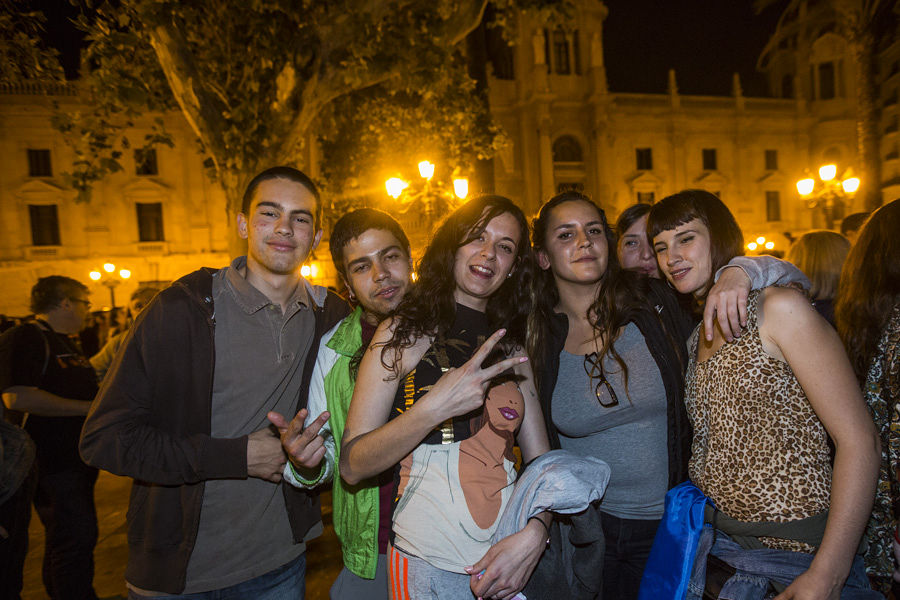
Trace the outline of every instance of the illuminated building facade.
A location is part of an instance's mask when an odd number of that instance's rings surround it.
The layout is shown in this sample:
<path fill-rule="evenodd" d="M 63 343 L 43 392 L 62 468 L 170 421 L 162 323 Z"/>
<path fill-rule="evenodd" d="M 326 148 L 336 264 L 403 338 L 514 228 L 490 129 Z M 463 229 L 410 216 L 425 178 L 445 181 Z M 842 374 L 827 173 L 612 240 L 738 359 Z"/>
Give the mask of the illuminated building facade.
<path fill-rule="evenodd" d="M 784 232 L 801 232 L 823 224 L 798 196 L 795 184 L 805 170 L 828 161 L 853 169 L 857 163 L 855 75 L 848 43 L 836 33 L 825 2 L 804 4 L 796 15 L 784 15 L 758 66 L 769 82 L 771 98 L 745 97 L 736 75 L 728 97 L 682 95 L 678 89 L 676 72 L 669 73 L 667 94 L 613 93 L 608 89 L 603 50 L 603 22 L 608 10 L 601 1 L 584 0 L 568 30 L 521 18 L 514 47 L 494 39 L 489 45 L 489 99 L 492 112 L 511 140 L 494 161 L 494 191 L 518 200 L 529 215 L 548 197 L 564 189 L 581 189 L 599 201 L 612 219 L 632 202 L 652 202 L 684 188 L 701 188 L 716 193 L 731 207 L 747 236 L 764 235 L 786 251 Z M 228 229 L 223 192 L 206 177 L 193 132 L 178 112 L 162 116 L 176 146 L 159 148 L 152 154 L 123 156 L 124 169 L 97 184 L 90 203 L 78 203 L 61 174 L 71 166 L 74 154 L 49 123 L 53 101 L 73 108 L 79 99 L 76 85 L 0 87 L 0 148 L 5 159 L 0 167 L 0 278 L 0 314 L 27 315 L 27 291 L 38 277 L 58 273 L 79 279 L 91 287 L 95 305 L 102 306 L 107 294 L 101 283 L 89 281 L 87 274 L 109 260 L 135 274 L 117 292 L 123 301 L 140 282 L 172 280 L 197 267 L 226 265 Z M 900 154 L 898 92 L 900 85 L 900 42 L 895 38 L 879 53 L 884 199 L 900 197 Z M 317 283 L 338 285 L 324 241 L 317 254 Z M 137 141 L 151 131 L 151 119 L 137 122 L 130 136 Z M 844 208 L 849 213 L 862 208 L 853 202 Z"/>

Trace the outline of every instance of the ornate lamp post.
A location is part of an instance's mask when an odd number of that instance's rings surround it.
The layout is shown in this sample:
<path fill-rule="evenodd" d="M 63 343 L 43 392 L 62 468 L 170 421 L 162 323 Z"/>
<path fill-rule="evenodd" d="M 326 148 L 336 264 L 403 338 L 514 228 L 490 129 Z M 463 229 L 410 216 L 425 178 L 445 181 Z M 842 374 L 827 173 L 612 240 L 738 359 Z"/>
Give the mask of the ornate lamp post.
<path fill-rule="evenodd" d="M 115 294 L 115 288 L 123 281 L 131 278 L 131 271 L 127 269 L 119 269 L 117 274 L 115 264 L 107 262 L 102 267 L 103 272 L 96 270 L 90 272 L 89 276 L 91 280 L 98 281 L 109 289 L 110 295 L 110 305 L 112 309 L 116 309 Z M 104 277 L 104 272 L 107 274 Z"/>
<path fill-rule="evenodd" d="M 433 184 L 432 181 L 436 168 L 430 161 L 424 160 L 418 163 L 419 174 L 423 181 L 417 189 L 410 189 L 410 183 L 398 177 L 387 179 L 384 186 L 389 196 L 407 205 L 419 201 L 423 203 L 429 231 L 433 229 L 435 218 L 434 219 L 435 200 L 439 198 L 444 199 L 448 205 L 452 206 L 458 202 L 465 199 L 468 194 L 468 179 L 461 177 L 453 177 L 453 194 L 441 184 Z"/>
<path fill-rule="evenodd" d="M 818 170 L 818 178 L 809 177 L 799 180 L 796 184 L 798 192 L 805 201 L 808 208 L 812 209 L 821 208 L 824 216 L 827 229 L 833 229 L 836 210 L 839 204 L 843 206 L 845 200 L 851 198 L 859 188 L 860 182 L 859 178 L 852 176 L 851 169 L 847 169 L 841 179 L 837 179 L 837 166 L 833 164 L 822 165 Z"/>

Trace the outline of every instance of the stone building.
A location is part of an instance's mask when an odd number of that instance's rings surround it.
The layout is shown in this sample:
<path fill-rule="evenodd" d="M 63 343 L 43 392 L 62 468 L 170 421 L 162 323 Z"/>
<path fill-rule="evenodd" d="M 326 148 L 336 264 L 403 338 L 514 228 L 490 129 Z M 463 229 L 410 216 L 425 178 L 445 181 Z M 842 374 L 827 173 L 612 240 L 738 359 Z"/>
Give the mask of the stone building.
<path fill-rule="evenodd" d="M 489 101 L 493 113 L 511 141 L 494 160 L 494 191 L 519 200 L 526 213 L 533 213 L 543 200 L 563 189 L 582 189 L 600 201 L 612 219 L 632 202 L 652 202 L 684 188 L 702 188 L 718 194 L 731 208 L 748 237 L 762 235 L 776 241 L 776 249 L 787 250 L 785 232 L 796 233 L 824 225 L 821 211 L 809 209 L 794 187 L 807 170 L 829 161 L 838 164 L 841 172 L 857 167 L 855 76 L 848 43 L 837 34 L 827 2 L 805 2 L 796 14 L 784 14 L 757 66 L 767 77 L 771 98 L 745 97 L 736 74 L 729 97 L 683 95 L 678 92 L 677 73 L 670 71 L 667 94 L 611 93 L 607 84 L 603 47 L 603 24 L 608 8 L 599 0 L 583 0 L 571 28 L 547 28 L 547 24 L 521 19 L 515 46 L 508 46 L 498 38 L 489 42 Z M 124 157 L 124 169 L 95 186 L 91 203 L 79 203 L 61 175 L 74 160 L 71 150 L 49 122 L 53 102 L 72 109 L 82 100 L 76 85 L 0 87 L 0 150 L 5 159 L 0 166 L 0 278 L 0 314 L 27 315 L 27 291 L 38 277 L 59 272 L 90 284 L 95 306 L 109 306 L 109 293 L 103 282 L 90 282 L 87 274 L 108 261 L 135 274 L 114 288 L 120 305 L 140 282 L 169 281 L 199 266 L 217 266 L 227 264 L 227 224 L 224 194 L 206 176 L 190 129 L 179 113 L 162 115 L 176 146 Z M 898 153 L 898 89 L 900 85 L 900 42 L 895 37 L 879 54 L 883 128 L 884 188 L 887 201 L 900 195 L 900 157 Z M 324 242 L 313 260 L 313 278 L 319 283 L 338 285 Z M 151 131 L 152 120 L 138 121 L 129 136 L 138 141 Z M 842 209 L 848 212 L 861 209 L 853 201 Z"/>
<path fill-rule="evenodd" d="M 684 188 L 702 188 L 718 194 L 734 212 L 747 236 L 766 235 L 786 243 L 779 233 L 805 230 L 825 224 L 821 212 L 810 210 L 797 193 L 796 181 L 823 163 L 837 163 L 840 175 L 857 165 L 855 73 L 848 43 L 835 33 L 835 16 L 826 2 L 803 3 L 799 12 L 784 15 L 757 66 L 767 77 L 771 98 L 745 97 L 736 73 L 730 97 L 680 95 L 675 71 L 669 71 L 667 94 L 610 93 L 604 63 L 602 25 L 608 9 L 602 2 L 584 2 L 575 19 L 576 29 L 548 29 L 539 23 L 522 21 L 516 47 L 495 49 L 489 89 L 492 110 L 513 141 L 495 162 L 497 192 L 522 199 L 527 210 L 534 210 L 545 198 L 566 188 L 582 189 L 592 194 L 613 217 L 633 202 L 652 202 Z M 897 162 L 897 40 L 881 53 L 883 66 L 885 186 L 896 186 Z M 852 202 L 842 209 L 847 212 L 862 209 Z M 886 195 L 896 194 L 896 187 L 886 187 Z"/>

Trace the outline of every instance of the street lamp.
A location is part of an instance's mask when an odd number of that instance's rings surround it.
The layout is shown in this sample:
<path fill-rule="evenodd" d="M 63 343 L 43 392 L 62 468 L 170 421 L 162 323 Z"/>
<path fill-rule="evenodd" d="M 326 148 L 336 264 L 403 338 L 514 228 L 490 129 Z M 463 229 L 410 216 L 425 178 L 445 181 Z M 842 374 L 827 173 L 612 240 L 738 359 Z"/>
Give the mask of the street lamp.
<path fill-rule="evenodd" d="M 423 182 L 415 188 L 411 188 L 411 183 L 398 177 L 389 178 L 385 182 L 385 189 L 389 196 L 406 204 L 411 204 L 418 201 L 423 202 L 429 229 L 433 228 L 434 220 L 434 200 L 441 199 L 451 207 L 466 198 L 468 194 L 468 179 L 461 177 L 456 177 L 452 179 L 453 190 L 452 194 L 442 182 L 432 183 L 436 170 L 436 165 L 428 160 L 418 162 L 418 171 Z"/>
<path fill-rule="evenodd" d="M 102 270 L 109 275 L 105 275 L 99 270 L 90 271 L 89 276 L 92 281 L 98 281 L 109 289 L 110 295 L 110 304 L 112 309 L 116 309 L 115 294 L 115 289 L 121 282 L 130 278 L 132 273 L 127 269 L 119 269 L 116 277 L 115 273 L 116 269 L 115 264 L 107 262 L 102 266 Z"/>
<path fill-rule="evenodd" d="M 771 240 L 767 240 L 764 236 L 759 236 L 754 240 L 746 244 L 747 250 L 754 251 L 773 250 L 775 247 L 775 242 Z"/>
<path fill-rule="evenodd" d="M 827 229 L 833 229 L 837 209 L 859 189 L 860 179 L 852 176 L 851 169 L 847 169 L 841 179 L 837 178 L 838 167 L 834 164 L 826 164 L 818 168 L 818 180 L 811 177 L 807 177 L 796 182 L 796 186 L 799 194 L 805 201 L 808 208 L 813 209 L 818 207 L 822 209 Z"/>

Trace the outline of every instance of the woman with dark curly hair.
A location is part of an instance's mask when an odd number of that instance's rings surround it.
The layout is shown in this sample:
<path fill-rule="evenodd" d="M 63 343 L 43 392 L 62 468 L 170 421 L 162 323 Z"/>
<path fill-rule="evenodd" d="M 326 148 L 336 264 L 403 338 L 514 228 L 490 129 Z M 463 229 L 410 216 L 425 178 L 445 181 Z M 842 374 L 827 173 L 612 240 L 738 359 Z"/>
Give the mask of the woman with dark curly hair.
<path fill-rule="evenodd" d="M 895 536 L 900 518 L 900 435 L 900 414 L 897 409 L 900 398 L 900 234 L 900 200 L 896 200 L 876 210 L 863 227 L 844 264 L 837 294 L 836 317 L 838 331 L 843 341 L 858 381 L 862 385 L 866 402 L 874 418 L 881 439 L 882 453 L 878 487 L 875 503 L 866 533 L 869 544 L 865 555 L 866 569 L 876 588 L 885 593 L 889 592 L 896 565 L 894 556 Z"/>
<path fill-rule="evenodd" d="M 527 462 L 549 450 L 529 366 L 523 351 L 532 260 L 524 215 L 508 198 L 487 195 L 467 202 L 440 225 L 417 268 L 418 280 L 390 320 L 380 325 L 361 363 L 342 442 L 340 473 L 350 485 L 395 466 L 395 496 L 390 559 L 391 597 L 452 599 L 476 596 L 508 598 L 522 590 L 545 546 L 549 515 L 531 519 L 525 529 L 491 546 L 489 541 L 511 493 L 515 477 L 512 443 L 517 442 Z"/>

